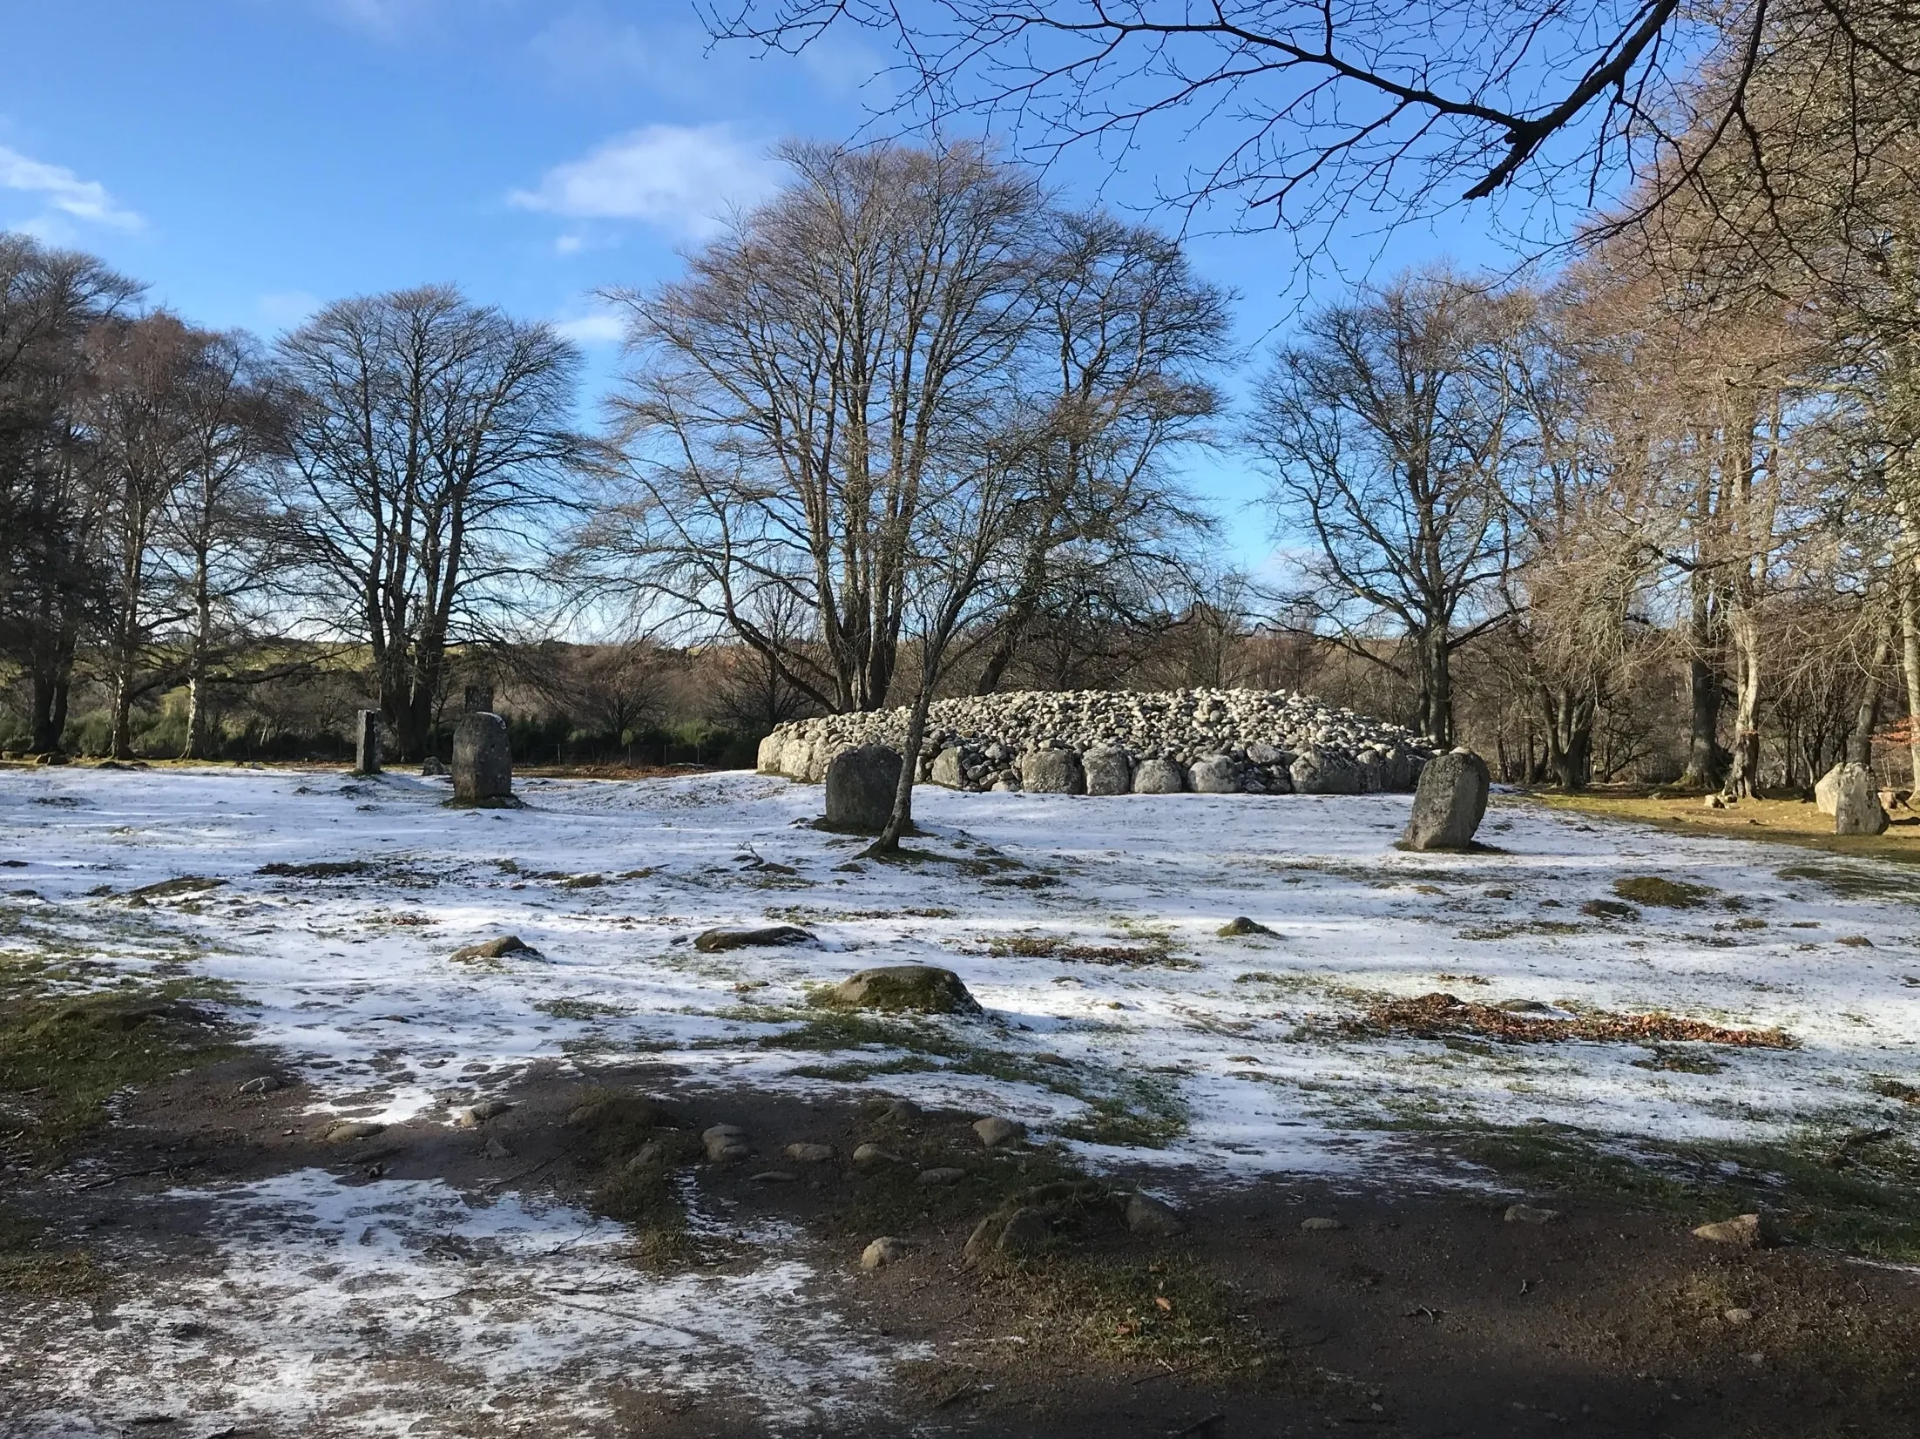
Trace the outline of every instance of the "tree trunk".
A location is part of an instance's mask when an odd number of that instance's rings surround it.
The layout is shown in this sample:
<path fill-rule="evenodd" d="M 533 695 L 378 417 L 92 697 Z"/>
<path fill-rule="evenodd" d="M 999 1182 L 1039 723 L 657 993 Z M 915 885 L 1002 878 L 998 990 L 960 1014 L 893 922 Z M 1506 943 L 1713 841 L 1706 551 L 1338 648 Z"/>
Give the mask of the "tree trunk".
<path fill-rule="evenodd" d="M 1872 735 L 1877 727 L 1881 696 L 1881 675 L 1891 655 L 1891 634 L 1883 628 L 1877 641 L 1853 724 L 1846 740 L 1845 761 L 1870 766 Z"/>
<path fill-rule="evenodd" d="M 902 750 L 902 765 L 892 811 L 881 833 L 863 853 L 870 857 L 884 857 L 899 853 L 901 838 L 912 826 L 912 793 L 924 744 L 927 717 L 936 677 L 926 673 L 924 669 L 910 713 L 907 733 Z"/>
<path fill-rule="evenodd" d="M 1563 685 L 1556 689 L 1542 689 L 1540 698 L 1547 725 L 1547 748 L 1545 767 L 1558 787 L 1568 792 L 1584 790 L 1592 780 L 1592 728 L 1595 708 L 1591 695 L 1576 692 L 1572 687 Z"/>
<path fill-rule="evenodd" d="M 1901 616 L 1903 647 L 1903 664 L 1907 695 L 1907 716 L 1911 774 L 1915 794 L 1920 796 L 1920 605 L 1916 604 L 1915 579 L 1910 575 L 1902 590 Z"/>
<path fill-rule="evenodd" d="M 1423 737 L 1429 744 L 1442 749 L 1452 748 L 1453 739 L 1449 636 L 1443 626 L 1417 637 L 1423 692 L 1420 701 L 1420 718 Z"/>
<path fill-rule="evenodd" d="M 1732 641 L 1737 682 L 1737 699 L 1731 760 L 1724 783 L 1724 794 L 1729 799 L 1736 800 L 1755 797 L 1757 787 L 1760 739 L 1757 723 L 1757 708 L 1760 685 L 1759 641 L 1756 623 L 1750 610 L 1742 604 L 1732 615 L 1729 624 L 1729 636 Z"/>
<path fill-rule="evenodd" d="M 198 760 L 207 758 L 209 717 L 206 673 L 211 643 L 211 614 L 210 587 L 206 555 L 203 551 L 197 558 L 195 580 L 196 625 L 188 662 L 188 714 L 185 758 Z"/>

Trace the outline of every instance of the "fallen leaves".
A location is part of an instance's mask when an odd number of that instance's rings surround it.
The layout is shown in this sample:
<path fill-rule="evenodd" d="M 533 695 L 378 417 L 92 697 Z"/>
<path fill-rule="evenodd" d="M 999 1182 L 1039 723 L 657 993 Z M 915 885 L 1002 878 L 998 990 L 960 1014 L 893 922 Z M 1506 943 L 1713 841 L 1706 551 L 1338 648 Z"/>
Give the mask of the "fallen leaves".
<path fill-rule="evenodd" d="M 1580 1041 L 1633 1043 L 1696 1042 L 1771 1049 L 1797 1049 L 1799 1041 L 1779 1028 L 1731 1028 L 1662 1013 L 1632 1014 L 1592 1011 L 1568 1018 L 1531 1016 L 1437 992 L 1409 999 L 1383 999 L 1370 1004 L 1362 1016 L 1343 1022 L 1341 1032 L 1355 1036 L 1396 1035 L 1435 1039 L 1468 1034 L 1517 1043 Z"/>

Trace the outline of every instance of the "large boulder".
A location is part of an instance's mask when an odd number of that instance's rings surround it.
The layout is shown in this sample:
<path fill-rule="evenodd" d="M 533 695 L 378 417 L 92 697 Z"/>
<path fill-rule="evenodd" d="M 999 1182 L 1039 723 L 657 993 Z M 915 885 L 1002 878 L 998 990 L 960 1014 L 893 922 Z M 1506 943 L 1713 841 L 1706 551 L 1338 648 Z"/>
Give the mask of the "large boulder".
<path fill-rule="evenodd" d="M 1305 794 L 1356 794 L 1364 791 L 1364 779 L 1358 766 L 1339 754 L 1316 746 L 1310 746 L 1295 759 L 1289 769 L 1294 792 Z"/>
<path fill-rule="evenodd" d="M 1023 791 L 1031 793 L 1084 794 L 1086 790 L 1085 776 L 1079 757 L 1072 751 L 1050 749 L 1031 751 L 1021 756 L 1019 769 Z"/>
<path fill-rule="evenodd" d="M 943 749 L 934 757 L 929 777 L 933 784 L 952 789 L 960 789 L 964 784 L 963 757 L 961 749 L 955 745 Z"/>
<path fill-rule="evenodd" d="M 1487 767 L 1481 757 L 1465 749 L 1456 749 L 1432 760 L 1422 769 L 1403 842 L 1404 847 L 1414 850 L 1455 850 L 1469 847 L 1486 810 L 1490 779 Z"/>
<path fill-rule="evenodd" d="M 1836 814 L 1838 790 L 1841 773 L 1847 766 L 1844 761 L 1833 766 L 1814 785 L 1815 802 L 1819 812 L 1830 817 Z"/>
<path fill-rule="evenodd" d="M 884 745 L 867 745 L 840 751 L 825 769 L 825 822 L 832 828 L 863 833 L 880 833 L 890 817 L 901 774 L 902 758 L 898 751 Z"/>
<path fill-rule="evenodd" d="M 784 739 L 777 764 L 777 771 L 795 780 L 804 780 L 814 745 L 811 739 L 799 734 L 793 734 Z"/>
<path fill-rule="evenodd" d="M 1116 795 L 1129 793 L 1132 787 L 1133 766 L 1126 752 L 1116 747 L 1102 747 L 1087 750 L 1082 756 L 1082 763 L 1086 793 L 1090 795 Z"/>
<path fill-rule="evenodd" d="M 1133 777 L 1133 792 L 1139 794 L 1169 794 L 1183 792 L 1186 788 L 1186 773 L 1181 765 L 1167 758 L 1150 758 L 1136 765 Z"/>
<path fill-rule="evenodd" d="M 1849 763 L 1836 768 L 1834 831 L 1836 835 L 1879 835 L 1888 828 L 1888 816 L 1881 802 L 1876 780 L 1868 766 Z"/>
<path fill-rule="evenodd" d="M 777 731 L 769 734 L 760 741 L 757 751 L 756 766 L 757 772 L 765 774 L 777 774 L 781 767 L 781 755 L 786 741 Z"/>
<path fill-rule="evenodd" d="M 501 716 L 488 712 L 473 712 L 462 717 L 454 733 L 451 769 L 455 804 L 468 805 L 499 805 L 512 799 L 512 769 L 507 724 Z"/>
<path fill-rule="evenodd" d="M 1192 766 L 1189 773 L 1191 787 L 1195 792 L 1216 794 L 1239 793 L 1244 788 L 1237 764 L 1229 755 L 1215 754 L 1201 757 Z"/>
<path fill-rule="evenodd" d="M 818 1001 L 831 1007 L 872 1009 L 887 1013 L 980 1014 L 983 1010 L 956 973 L 946 968 L 924 965 L 879 966 L 854 973 Z"/>

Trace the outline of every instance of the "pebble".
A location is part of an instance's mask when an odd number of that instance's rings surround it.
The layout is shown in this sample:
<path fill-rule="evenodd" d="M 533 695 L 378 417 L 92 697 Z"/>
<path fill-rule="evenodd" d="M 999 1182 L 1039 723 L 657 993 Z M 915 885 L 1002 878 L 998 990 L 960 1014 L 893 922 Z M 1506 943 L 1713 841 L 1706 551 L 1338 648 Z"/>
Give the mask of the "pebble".
<path fill-rule="evenodd" d="M 881 1237 L 870 1242 L 863 1250 L 860 1263 L 863 1270 L 876 1270 L 897 1261 L 905 1256 L 911 1246 L 906 1241 L 892 1237 Z"/>
<path fill-rule="evenodd" d="M 966 1171 L 960 1168 L 944 1167 L 936 1167 L 921 1171 L 918 1177 L 918 1182 L 923 1185 L 936 1186 L 952 1185 L 964 1179 Z"/>
<path fill-rule="evenodd" d="M 745 1131 L 738 1126 L 722 1124 L 710 1127 L 701 1133 L 707 1158 L 712 1162 L 723 1163 L 747 1157 L 750 1151 L 745 1139 Z"/>
<path fill-rule="evenodd" d="M 876 1144 L 870 1143 L 863 1143 L 854 1150 L 852 1157 L 854 1162 L 859 1165 L 901 1162 L 900 1157 Z"/>
<path fill-rule="evenodd" d="M 1710 1242 L 1747 1248 L 1762 1247 L 1769 1241 L 1765 1225 L 1759 1213 L 1748 1213 L 1725 1220 L 1702 1225 L 1691 1231 L 1695 1236 Z"/>
<path fill-rule="evenodd" d="M 904 1124 L 918 1122 L 923 1116 L 923 1110 L 918 1104 L 906 1098 L 896 1098 L 887 1105 L 883 1116 L 894 1122 Z"/>
<path fill-rule="evenodd" d="M 458 1110 L 454 1122 L 457 1127 L 467 1128 L 476 1127 L 495 1117 L 512 1109 L 512 1103 L 496 1099 L 488 1099 Z"/>
<path fill-rule="evenodd" d="M 814 1143 L 799 1142 L 790 1144 L 783 1150 L 786 1156 L 798 1163 L 815 1164 L 830 1162 L 835 1158 L 835 1151 L 832 1145 Z"/>
<path fill-rule="evenodd" d="M 1302 1232 L 1327 1232 L 1345 1230 L 1345 1224 L 1336 1218 L 1321 1216 L 1305 1218 L 1299 1227 Z"/>
<path fill-rule="evenodd" d="M 1154 1237 L 1173 1237 L 1184 1233 L 1187 1226 L 1177 1211 L 1162 1201 L 1142 1193 L 1134 1193 L 1127 1201 L 1125 1218 L 1128 1229 L 1133 1234 Z"/>
<path fill-rule="evenodd" d="M 985 1148 L 993 1148 L 1017 1141 L 1025 1135 L 1024 1126 L 1018 1122 L 999 1117 L 987 1117 L 977 1121 L 971 1126 Z"/>
<path fill-rule="evenodd" d="M 252 1095 L 270 1093 L 285 1087 L 285 1081 L 277 1076 L 269 1074 L 259 1076 L 244 1082 L 238 1086 L 238 1093 L 242 1095 Z"/>
<path fill-rule="evenodd" d="M 328 1142 L 340 1143 L 373 1136 L 382 1133 L 386 1126 L 371 1122 L 347 1121 L 333 1124 L 325 1130 L 322 1137 Z"/>
<path fill-rule="evenodd" d="M 1743 1326 L 1751 1322 L 1754 1317 L 1753 1311 L 1743 1308 L 1728 1308 L 1723 1311 L 1721 1317 L 1728 1325 L 1736 1327 Z"/>
<path fill-rule="evenodd" d="M 1508 1207 L 1504 1216 L 1506 1222 L 1536 1225 L 1546 1224 L 1562 1218 L 1561 1212 L 1552 1208 L 1535 1207 L 1522 1204 L 1515 1204 Z"/>

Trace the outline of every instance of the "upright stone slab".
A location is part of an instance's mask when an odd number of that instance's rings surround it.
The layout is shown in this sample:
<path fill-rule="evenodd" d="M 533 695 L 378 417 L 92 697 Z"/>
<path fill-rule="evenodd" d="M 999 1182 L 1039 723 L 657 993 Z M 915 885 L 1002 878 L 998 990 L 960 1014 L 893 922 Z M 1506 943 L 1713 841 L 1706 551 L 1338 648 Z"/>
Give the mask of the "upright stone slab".
<path fill-rule="evenodd" d="M 1815 783 L 1814 790 L 1816 807 L 1820 813 L 1830 816 L 1836 815 L 1838 789 L 1841 773 L 1847 766 L 1844 761 L 1834 765 Z"/>
<path fill-rule="evenodd" d="M 1030 752 L 1021 756 L 1019 768 L 1023 789 L 1030 793 L 1084 794 L 1086 790 L 1085 776 L 1078 755 L 1068 750 L 1049 749 Z"/>
<path fill-rule="evenodd" d="M 463 804 L 488 804 L 512 799 L 512 769 L 506 721 L 499 715 L 488 712 L 475 712 L 463 716 L 455 730 L 451 766 L 455 802 Z"/>
<path fill-rule="evenodd" d="M 951 789 L 960 789 L 964 782 L 963 753 L 958 746 L 950 746 L 941 750 L 934 758 L 930 773 L 931 783 Z"/>
<path fill-rule="evenodd" d="M 1237 765 L 1231 757 L 1223 754 L 1202 756 L 1189 769 L 1189 779 L 1193 790 L 1198 793 L 1224 794 L 1242 792 L 1244 788 Z"/>
<path fill-rule="evenodd" d="M 1171 759 L 1154 757 L 1142 761 L 1136 766 L 1133 777 L 1133 792 L 1139 794 L 1168 794 L 1184 792 L 1186 786 L 1186 773 L 1184 767 Z"/>
<path fill-rule="evenodd" d="M 1082 756 L 1082 763 L 1086 793 L 1090 795 L 1116 795 L 1129 793 L 1132 787 L 1133 767 L 1125 750 L 1115 747 L 1101 747 L 1087 750 Z"/>
<path fill-rule="evenodd" d="M 825 822 L 832 828 L 878 835 L 890 817 L 903 762 L 899 752 L 884 745 L 867 745 L 843 750 L 827 766 L 825 774 Z"/>
<path fill-rule="evenodd" d="M 1834 831 L 1836 835 L 1879 835 L 1888 828 L 1889 819 L 1880 799 L 1877 784 L 1871 771 L 1866 765 L 1847 763 L 1836 768 Z"/>
<path fill-rule="evenodd" d="M 382 772 L 382 734 L 380 711 L 370 710 L 358 710 L 355 734 L 355 760 L 354 773 L 362 775 L 374 775 Z"/>
<path fill-rule="evenodd" d="M 1457 749 L 1432 759 L 1422 770 L 1402 844 L 1411 850 L 1464 849 L 1470 844 L 1487 807 L 1490 778 L 1485 762 L 1470 750 Z"/>

